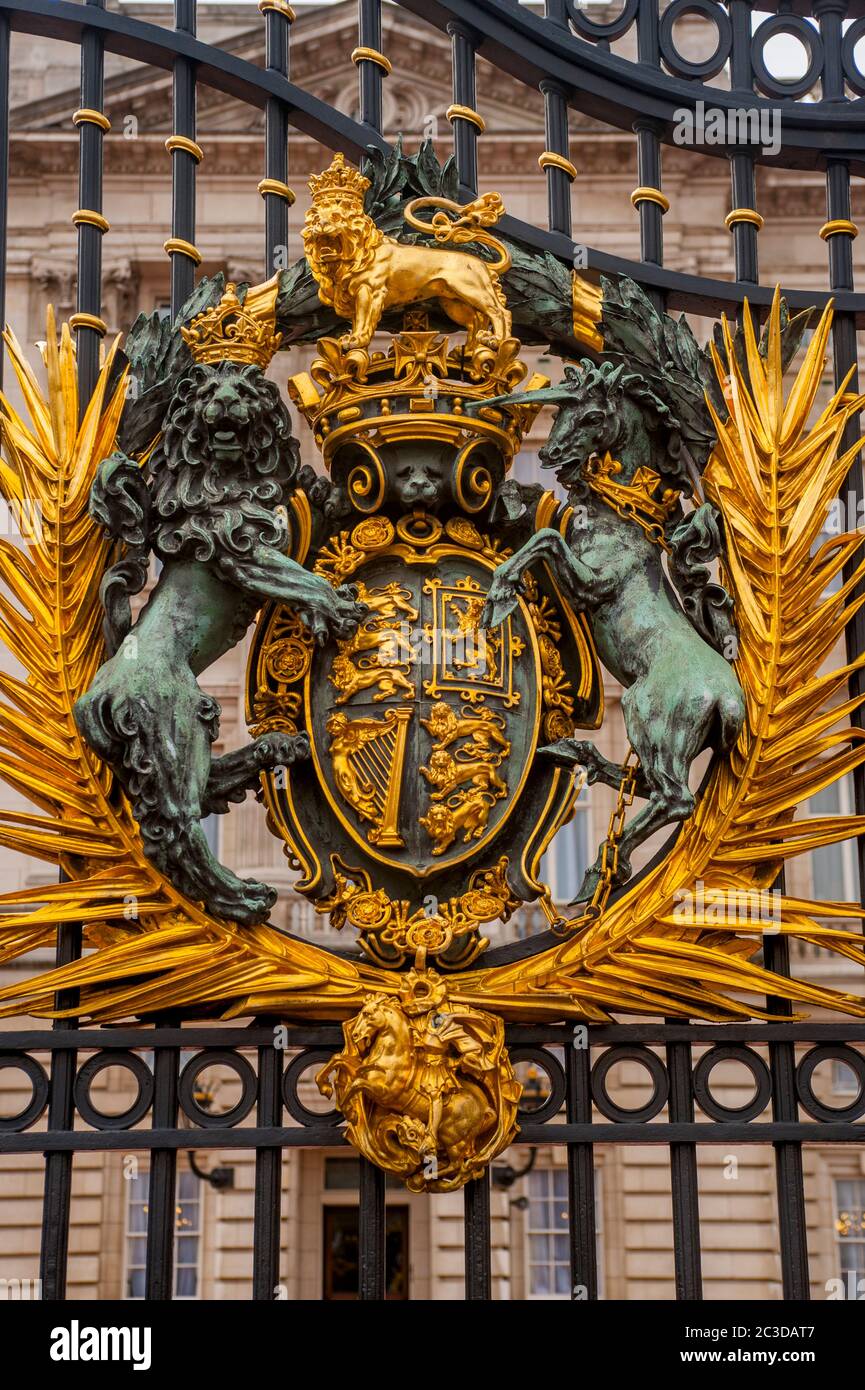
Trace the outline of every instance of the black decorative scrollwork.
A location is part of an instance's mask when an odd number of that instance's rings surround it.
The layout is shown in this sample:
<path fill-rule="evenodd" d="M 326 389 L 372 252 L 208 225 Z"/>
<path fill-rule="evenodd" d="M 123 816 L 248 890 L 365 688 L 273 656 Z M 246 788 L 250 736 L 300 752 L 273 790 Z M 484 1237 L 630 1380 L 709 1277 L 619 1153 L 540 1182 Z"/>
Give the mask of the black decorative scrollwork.
<path fill-rule="evenodd" d="M 613 1047 L 601 1055 L 593 1066 L 591 1076 L 591 1088 L 594 1104 L 601 1113 L 616 1123 L 647 1122 L 660 1112 L 666 1104 L 669 1094 L 669 1079 L 663 1061 L 646 1047 L 637 1045 Z M 621 1061 L 633 1061 L 644 1067 L 653 1082 L 653 1094 L 644 1105 L 634 1108 L 625 1108 L 613 1102 L 606 1089 L 606 1079 L 610 1070 Z"/>
<path fill-rule="evenodd" d="M 718 74 L 723 68 L 729 57 L 732 45 L 732 28 L 728 14 L 716 0 L 673 0 L 660 19 L 659 42 L 664 64 L 671 73 L 678 77 L 697 80 L 705 80 Z M 717 38 L 715 50 L 705 59 L 697 60 L 687 58 L 679 52 L 674 40 L 674 28 L 677 22 L 690 15 L 698 15 L 714 26 Z"/>
<path fill-rule="evenodd" d="M 206 1128 L 219 1127 L 233 1127 L 248 1115 L 256 1099 L 258 1088 L 257 1077 L 249 1062 L 238 1051 L 214 1051 L 200 1052 L 188 1062 L 181 1073 L 179 1088 L 179 1095 L 181 1106 L 186 1116 L 196 1124 Z M 204 1070 L 217 1065 L 235 1073 L 241 1084 L 241 1096 L 235 1105 L 226 1111 L 210 1111 L 202 1105 L 196 1095 L 196 1082 Z"/>
<path fill-rule="evenodd" d="M 526 1087 L 518 1107 L 520 1115 L 534 1124 L 544 1123 L 554 1118 L 560 1111 L 565 1103 L 566 1091 L 566 1082 L 564 1070 L 556 1056 L 544 1047 L 520 1046 L 510 1049 L 511 1062 L 515 1069 L 522 1063 L 528 1063 L 539 1068 L 549 1080 L 549 1093 L 540 1104 L 532 1104 L 532 1095 Z"/>
<path fill-rule="evenodd" d="M 333 1049 L 308 1049 L 298 1054 L 285 1070 L 282 1086 L 285 1105 L 290 1115 L 303 1126 L 310 1127 L 321 1126 L 336 1127 L 344 1123 L 344 1116 L 336 1109 L 325 1111 L 313 1111 L 303 1104 L 298 1095 L 298 1087 L 302 1076 L 312 1068 L 319 1069 L 333 1057 Z"/>
<path fill-rule="evenodd" d="M 751 1049 L 740 1045 L 720 1045 L 712 1048 L 698 1061 L 694 1070 L 694 1088 L 695 1098 L 702 1111 L 712 1119 L 719 1121 L 748 1121 L 754 1119 L 765 1110 L 771 1096 L 771 1079 L 768 1067 L 761 1057 Z M 755 1083 L 755 1092 L 752 1098 L 742 1106 L 728 1106 L 723 1104 L 712 1095 L 709 1083 L 711 1073 L 717 1065 L 726 1061 L 736 1061 L 748 1069 Z"/>
<path fill-rule="evenodd" d="M 818 1045 L 810 1050 L 799 1062 L 796 1074 L 796 1087 L 800 1104 L 812 1118 L 825 1122 L 857 1120 L 865 1113 L 865 1056 L 851 1047 L 840 1045 Z M 825 1061 L 842 1061 L 856 1076 L 859 1086 L 859 1092 L 855 1100 L 846 1106 L 832 1106 L 824 1104 L 813 1092 L 812 1079 L 815 1069 Z"/>
<path fill-rule="evenodd" d="M 802 97 L 811 90 L 822 73 L 824 61 L 824 50 L 820 36 L 816 29 L 804 19 L 790 14 L 777 14 L 763 21 L 755 31 L 752 41 L 752 61 L 755 87 L 767 97 L 780 99 Z M 765 49 L 768 41 L 781 34 L 788 34 L 801 42 L 809 54 L 809 62 L 805 73 L 800 78 L 780 79 L 773 75 L 766 62 Z"/>
<path fill-rule="evenodd" d="M 566 7 L 569 20 L 576 33 L 582 38 L 592 41 L 610 41 L 620 38 L 629 30 L 636 20 L 639 8 L 640 0 L 626 0 L 619 14 L 601 23 L 588 18 L 584 9 L 574 0 L 566 0 Z"/>

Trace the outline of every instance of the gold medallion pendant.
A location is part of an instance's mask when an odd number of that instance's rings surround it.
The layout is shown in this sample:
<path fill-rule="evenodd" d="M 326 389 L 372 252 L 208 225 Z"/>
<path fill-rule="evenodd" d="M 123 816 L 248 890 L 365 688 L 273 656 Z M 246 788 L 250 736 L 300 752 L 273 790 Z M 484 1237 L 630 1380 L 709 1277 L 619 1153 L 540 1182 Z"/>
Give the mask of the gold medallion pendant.
<path fill-rule="evenodd" d="M 0 1012 L 112 1022 L 170 1011 L 179 1018 L 269 1016 L 342 1022 L 344 1045 L 318 1072 L 358 1151 L 417 1191 L 451 1191 L 478 1177 L 516 1135 L 520 1086 L 505 1045 L 506 1022 L 606 1022 L 619 1013 L 717 1020 L 768 1016 L 765 995 L 865 1015 L 862 999 L 767 970 L 758 958 L 771 897 L 771 929 L 863 962 L 863 937 L 843 924 L 862 910 L 773 892 L 784 858 L 863 832 L 859 817 L 802 818 L 798 806 L 865 762 L 862 730 L 846 726 L 845 668 L 826 669 L 865 573 L 860 532 L 824 540 L 822 522 L 854 455 L 840 441 L 864 401 L 841 388 L 818 410 L 832 308 L 821 316 L 787 390 L 791 321 L 777 296 L 760 343 L 748 313 L 707 352 L 627 281 L 590 286 L 560 266 L 570 356 L 559 383 L 528 374 L 508 303 L 512 253 L 494 233 L 503 202 L 490 193 L 465 206 L 414 191 L 400 203 L 401 232 L 375 206 L 368 179 L 339 157 L 312 182 L 303 263 L 252 289 L 203 280 L 174 331 L 155 319 L 109 350 L 92 400 L 80 420 L 72 338 L 49 314 L 43 390 L 12 334 L 6 336 L 26 411 L 5 402 L 0 489 L 20 521 L 22 544 L 0 546 L 0 571 L 15 601 L 3 603 L 2 635 L 23 672 L 2 684 L 0 774 L 31 808 L 0 812 L 2 843 L 60 866 L 61 881 L 0 900 L 0 963 L 46 946 L 63 920 L 83 923 L 85 954 L 0 990 Z M 306 901 L 343 934 L 337 951 L 279 930 L 268 918 L 277 890 L 236 876 L 214 856 L 200 822 L 256 790 Z M 589 780 L 612 786 L 616 808 L 575 905 L 556 905 L 540 876 L 541 859 Z M 220 707 L 197 683 L 206 666 L 235 645 L 256 613 L 247 669 L 248 747 L 215 757 Z M 289 332 L 321 335 L 311 368 L 289 380 L 289 396 L 311 428 L 324 470 L 302 469 L 287 407 L 265 371 Z M 543 403 L 558 409 L 541 461 L 555 471 L 557 492 L 508 476 Z M 617 765 L 589 739 L 604 719 L 601 659 L 621 686 L 629 752 Z M 548 922 L 544 933 L 492 948 L 486 929 L 536 901 Z M 633 874 L 629 855 L 660 828 L 668 838 L 645 868 Z M 154 554 L 161 579 L 137 607 Z M 712 758 L 699 789 L 691 765 L 707 749 Z M 126 388 L 136 373 L 151 383 L 144 395 Z"/>

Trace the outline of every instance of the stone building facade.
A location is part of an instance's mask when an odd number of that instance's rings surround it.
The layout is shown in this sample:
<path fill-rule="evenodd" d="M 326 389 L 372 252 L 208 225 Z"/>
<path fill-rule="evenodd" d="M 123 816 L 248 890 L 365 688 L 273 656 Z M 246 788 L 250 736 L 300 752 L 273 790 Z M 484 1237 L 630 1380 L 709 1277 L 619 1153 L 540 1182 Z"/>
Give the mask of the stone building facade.
<path fill-rule="evenodd" d="M 46 304 L 67 318 L 75 304 L 77 136 L 71 117 L 79 102 L 76 48 L 15 35 L 7 317 L 21 339 L 33 343 L 43 335 Z M 171 76 L 108 56 L 105 108 L 113 127 L 105 142 L 104 316 L 112 333 L 125 330 L 137 312 L 167 305 L 170 201 Z M 772 1147 L 749 1144 L 726 1154 L 706 1145 L 699 1150 L 704 1277 L 707 1298 L 776 1299 L 781 1291 Z M 197 181 L 197 241 L 206 274 L 223 268 L 232 280 L 263 280 L 262 114 L 204 88 L 199 91 L 198 138 L 206 154 Z M 605 1298 L 658 1299 L 674 1297 L 669 1157 L 665 1147 L 599 1145 L 597 1149 L 599 1252 Z M 283 1266 L 277 1298 L 351 1297 L 357 1224 L 357 1172 L 348 1150 L 286 1152 L 283 1167 Z M 128 1154 L 82 1154 L 75 1159 L 69 1293 L 72 1298 L 134 1296 L 140 1289 L 147 1179 L 146 1154 L 135 1152 L 133 1130 Z M 251 1285 L 254 1164 L 250 1155 L 237 1151 L 200 1158 L 201 1168 L 230 1167 L 231 1186 L 216 1187 L 198 1177 L 181 1154 L 177 1222 L 177 1297 L 245 1298 Z M 564 1154 L 540 1149 L 523 1177 L 493 1189 L 495 1297 L 516 1299 L 570 1297 L 563 1196 Z M 509 213 L 543 223 L 547 196 L 536 158 L 544 146 L 541 96 L 480 61 L 477 103 L 486 123 L 479 152 L 481 188 L 501 191 Z M 395 66 L 385 85 L 384 123 L 388 136 L 402 130 L 409 150 L 431 135 L 442 157 L 450 151 L 450 47 L 447 38 L 397 6 L 385 6 L 383 47 Z M 575 238 L 614 254 L 639 257 L 638 219 L 628 197 L 637 180 L 634 136 L 572 113 L 570 154 L 579 171 L 573 196 Z M 671 205 L 664 224 L 665 260 L 680 271 L 733 278 L 728 167 L 723 159 L 664 149 L 664 187 Z M 390 1296 L 447 1299 L 463 1296 L 462 1203 L 459 1196 L 422 1197 L 387 1189 Z M 865 1153 L 812 1145 L 805 1153 L 813 1296 L 826 1297 L 826 1283 L 847 1269 L 865 1280 Z M 796 286 L 824 288 L 822 175 L 761 168 L 757 204 L 766 221 L 759 242 L 764 274 Z M 348 56 L 356 41 L 356 7 L 348 0 L 325 7 L 299 4 L 291 38 L 291 79 L 348 113 L 356 114 L 357 77 Z M 338 938 L 329 925 L 289 893 L 292 873 L 252 799 L 219 826 L 221 856 L 244 876 L 261 877 L 282 889 L 276 921 L 325 943 Z M 37 1268 L 43 1164 L 30 1158 L 0 1160 L 0 1278 L 32 1278 Z M 612 804 L 601 787 L 584 798 L 548 856 L 547 873 L 557 898 L 567 899 L 603 835 Z M 199 2 L 199 34 L 250 60 L 264 62 L 263 22 L 255 4 Z M 788 879 L 792 890 L 849 900 L 858 894 L 854 856 L 846 845 L 794 863 Z M 244 743 L 243 692 L 246 651 L 241 647 L 207 672 L 207 687 L 223 706 L 220 752 Z M 329 151 L 292 132 L 289 143 L 289 178 L 298 196 L 290 215 L 289 261 L 300 255 L 307 177 L 329 163 Z M 863 981 L 836 959 L 803 947 L 793 968 L 837 987 L 862 991 Z M 0 892 L 38 885 L 52 869 L 0 852 Z M 618 686 L 607 680 L 605 723 L 597 741 L 608 756 L 621 758 L 624 748 Z M 627 1063 L 617 1068 L 616 1092 L 621 1104 L 638 1104 L 646 1088 L 643 1069 Z M 516 465 L 522 480 L 540 477 L 536 458 L 548 422 L 543 412 Z M 717 1091 L 727 1105 L 743 1104 L 751 1093 L 748 1077 L 732 1067 Z M 171 5 L 115 1 L 112 7 L 153 22 L 171 24 Z M 310 365 L 312 350 L 296 349 L 277 358 L 270 372 L 278 382 Z M 851 1078 L 840 1068 L 820 1079 L 829 1103 L 846 1104 Z M 123 1109 L 124 1094 L 108 1070 L 95 1093 L 107 1109 Z M 208 1102 L 221 1109 L 231 1102 L 231 1083 L 217 1074 L 207 1080 Z M 16 1110 L 14 1072 L 2 1074 L 0 1104 L 6 1113 Z M 316 462 L 303 421 L 297 422 L 305 457 Z M 844 787 L 820 809 L 846 810 Z M 505 1158 L 523 1169 L 531 1151 L 520 1147 Z M 531 913 L 500 933 L 533 928 Z M 697 19 L 685 39 L 700 51 Z M 533 350 L 528 358 L 543 370 L 550 362 Z"/>

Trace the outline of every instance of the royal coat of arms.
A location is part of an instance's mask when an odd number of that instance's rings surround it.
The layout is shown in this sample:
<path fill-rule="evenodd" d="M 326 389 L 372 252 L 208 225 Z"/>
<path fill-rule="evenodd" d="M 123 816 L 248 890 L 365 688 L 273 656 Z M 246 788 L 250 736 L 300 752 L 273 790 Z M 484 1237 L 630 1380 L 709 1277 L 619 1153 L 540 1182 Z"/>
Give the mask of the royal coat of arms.
<path fill-rule="evenodd" d="M 81 921 L 89 949 L 82 959 L 3 990 L 0 1009 L 55 1017 L 59 989 L 78 990 L 77 1012 L 104 1022 L 171 1009 L 184 1016 L 262 1014 L 344 1021 L 345 1048 L 320 1071 L 319 1084 L 345 1114 L 352 1143 L 415 1190 L 450 1190 L 477 1176 L 515 1136 L 520 1088 L 503 1041 L 505 1020 L 605 1020 L 617 1012 L 717 1019 L 765 1015 L 759 993 L 863 1013 L 862 1000 L 771 973 L 758 958 L 763 929 L 755 914 L 719 920 L 706 909 L 714 894 L 743 905 L 773 885 L 785 857 L 861 832 L 857 817 L 799 819 L 796 807 L 865 759 L 860 730 L 843 726 L 845 672 L 822 669 L 854 601 L 862 535 L 819 536 L 829 504 L 852 460 L 841 436 L 863 401 L 842 389 L 815 409 L 832 311 L 826 309 L 787 388 L 808 316 L 789 317 L 778 295 L 760 339 L 749 313 L 701 350 L 688 325 L 659 313 L 629 280 L 597 285 L 497 233 L 503 202 L 490 193 L 465 206 L 426 146 L 419 157 L 371 155 L 362 174 L 339 157 L 312 182 L 301 263 L 257 287 L 204 279 L 175 322 L 143 317 L 107 354 L 96 391 L 80 420 L 71 337 L 49 317 L 43 390 L 11 332 L 6 335 L 30 420 L 4 402 L 1 488 L 21 519 L 22 547 L 2 543 L 3 635 L 25 674 L 3 678 L 2 775 L 35 809 L 0 813 L 2 842 L 61 865 L 61 882 L 5 898 L 0 960 L 43 946 L 63 919 Z M 297 876 L 295 889 L 345 935 L 340 953 L 281 932 L 268 921 L 277 893 L 219 863 L 201 826 L 254 791 Z M 591 781 L 614 788 L 616 810 L 573 905 L 555 904 L 540 874 L 543 855 Z M 250 629 L 246 747 L 214 758 L 220 711 L 198 678 Z M 862 961 L 863 939 L 839 924 L 859 907 L 783 897 L 772 928 Z M 301 466 L 289 408 L 265 370 L 295 342 L 317 343 L 310 369 L 288 381 L 289 401 L 310 425 L 324 470 Z M 545 403 L 558 411 L 540 460 L 556 478 L 549 490 L 508 477 L 524 436 Z M 591 737 L 604 718 L 601 668 L 620 682 L 630 754 L 620 765 L 603 756 Z M 537 939 L 490 954 L 486 926 L 537 901 L 549 926 Z M 566 361 L 559 381 L 528 373 L 522 343 L 547 343 Z M 632 875 L 631 853 L 665 827 L 671 838 L 645 871 Z M 694 764 L 708 750 L 713 761 L 698 787 Z"/>

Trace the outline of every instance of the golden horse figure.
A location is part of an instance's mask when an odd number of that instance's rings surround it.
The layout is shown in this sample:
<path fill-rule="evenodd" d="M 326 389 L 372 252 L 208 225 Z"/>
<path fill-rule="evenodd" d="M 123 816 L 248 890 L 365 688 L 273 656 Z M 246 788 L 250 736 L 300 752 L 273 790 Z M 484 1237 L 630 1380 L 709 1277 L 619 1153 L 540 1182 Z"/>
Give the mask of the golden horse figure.
<path fill-rule="evenodd" d="M 490 1015 L 450 1003 L 445 982 L 435 971 L 408 971 L 397 996 L 374 994 L 344 1030 L 345 1049 L 329 1061 L 316 1080 L 324 1095 L 333 1096 L 347 1119 L 349 1136 L 368 1157 L 401 1175 L 410 1190 L 446 1191 L 463 1184 L 466 1175 L 481 1176 L 489 1157 L 516 1133 L 516 1104 L 521 1090 L 504 1050 L 501 1022 Z"/>

